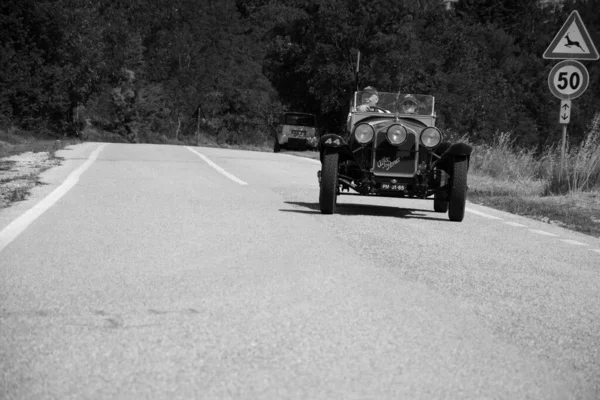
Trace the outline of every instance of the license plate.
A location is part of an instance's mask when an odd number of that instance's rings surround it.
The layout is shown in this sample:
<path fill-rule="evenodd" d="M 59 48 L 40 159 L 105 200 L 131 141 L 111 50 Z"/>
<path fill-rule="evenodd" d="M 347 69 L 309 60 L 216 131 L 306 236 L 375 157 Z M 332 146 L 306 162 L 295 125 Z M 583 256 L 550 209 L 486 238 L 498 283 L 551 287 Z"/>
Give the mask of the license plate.
<path fill-rule="evenodd" d="M 305 137 L 306 135 L 306 131 L 302 130 L 292 130 L 291 132 L 293 136 L 300 137 Z"/>
<path fill-rule="evenodd" d="M 404 191 L 405 189 L 405 185 L 396 184 L 382 183 L 381 188 L 382 190 L 399 191 Z"/>

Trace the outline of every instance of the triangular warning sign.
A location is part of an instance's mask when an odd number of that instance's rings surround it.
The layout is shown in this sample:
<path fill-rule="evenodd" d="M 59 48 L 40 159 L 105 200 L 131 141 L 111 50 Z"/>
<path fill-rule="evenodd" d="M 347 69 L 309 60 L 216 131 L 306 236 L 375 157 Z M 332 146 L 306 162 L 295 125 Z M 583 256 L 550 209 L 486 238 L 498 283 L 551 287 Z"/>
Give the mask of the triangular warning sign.
<path fill-rule="evenodd" d="M 600 58 L 598 52 L 593 43 L 589 34 L 576 10 L 572 12 L 543 55 L 543 59 L 564 59 L 587 60 L 597 60 Z"/>

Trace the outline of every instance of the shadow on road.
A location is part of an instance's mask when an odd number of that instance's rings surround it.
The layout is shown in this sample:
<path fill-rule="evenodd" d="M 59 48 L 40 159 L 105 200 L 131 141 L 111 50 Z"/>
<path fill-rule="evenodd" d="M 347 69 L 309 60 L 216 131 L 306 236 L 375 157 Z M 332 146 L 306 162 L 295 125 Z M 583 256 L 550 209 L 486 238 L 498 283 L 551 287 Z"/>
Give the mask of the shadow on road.
<path fill-rule="evenodd" d="M 351 203 L 337 204 L 335 214 L 353 216 L 353 215 L 407 218 L 446 221 L 449 220 L 446 218 L 440 218 L 430 215 L 434 210 L 422 209 L 414 209 L 375 205 L 355 204 Z M 308 214 L 321 214 L 318 203 L 298 202 L 284 202 L 288 204 L 302 207 L 306 210 L 290 209 L 280 209 L 280 211 L 285 212 Z M 438 215 L 446 215 L 444 214 L 435 214 Z"/>

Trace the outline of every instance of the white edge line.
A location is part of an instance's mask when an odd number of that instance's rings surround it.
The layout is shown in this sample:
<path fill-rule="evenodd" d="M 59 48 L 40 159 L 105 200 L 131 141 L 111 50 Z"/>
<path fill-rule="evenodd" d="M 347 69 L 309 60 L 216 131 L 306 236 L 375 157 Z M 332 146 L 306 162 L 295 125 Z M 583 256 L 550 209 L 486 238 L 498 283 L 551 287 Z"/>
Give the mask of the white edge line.
<path fill-rule="evenodd" d="M 527 226 L 519 223 L 518 223 L 510 221 L 505 221 L 502 223 L 515 227 L 525 227 Z"/>
<path fill-rule="evenodd" d="M 92 152 L 87 160 L 67 177 L 63 183 L 56 188 L 49 194 L 35 205 L 20 216 L 15 219 L 0 232 L 0 252 L 17 237 L 36 219 L 51 207 L 77 183 L 80 177 L 92 164 L 97 158 L 100 152 L 107 144 L 105 143 L 100 145 Z"/>
<path fill-rule="evenodd" d="M 555 237 L 560 236 L 555 234 L 541 230 L 531 229 L 528 230 L 534 233 L 547 236 L 551 236 Z"/>
<path fill-rule="evenodd" d="M 187 146 L 185 147 L 192 152 L 197 155 L 210 166 L 220 173 L 228 178 L 233 181 L 241 185 L 247 185 L 249 184 L 242 180 L 231 174 L 219 166 L 202 154 L 195 150 Z"/>
<path fill-rule="evenodd" d="M 600 254 L 600 249 L 591 249 L 591 251 L 595 252 L 599 254 Z"/>
<path fill-rule="evenodd" d="M 487 214 L 484 213 L 470 208 L 465 208 L 465 211 L 477 215 L 490 219 L 495 220 L 502 220 L 502 218 L 501 218 Z"/>
<path fill-rule="evenodd" d="M 559 240 L 568 244 L 570 244 L 580 246 L 588 246 L 588 244 L 580 242 L 575 240 L 569 239 L 559 239 Z"/>

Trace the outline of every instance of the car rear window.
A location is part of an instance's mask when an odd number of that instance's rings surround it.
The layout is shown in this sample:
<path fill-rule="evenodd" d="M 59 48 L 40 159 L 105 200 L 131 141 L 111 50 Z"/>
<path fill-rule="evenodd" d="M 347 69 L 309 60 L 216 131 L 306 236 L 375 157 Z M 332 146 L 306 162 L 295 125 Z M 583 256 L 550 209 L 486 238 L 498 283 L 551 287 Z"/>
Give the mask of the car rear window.
<path fill-rule="evenodd" d="M 282 122 L 286 125 L 293 125 L 304 126 L 315 127 L 315 116 L 306 115 L 290 114 L 285 114 Z"/>

